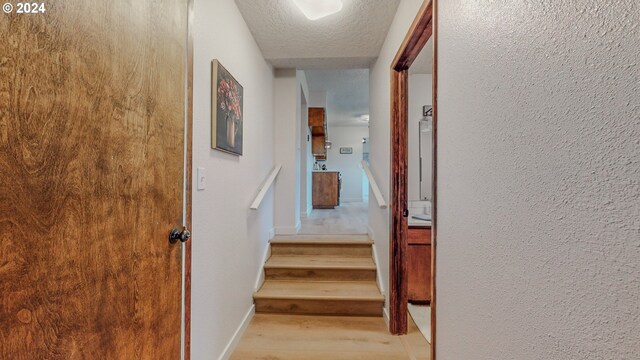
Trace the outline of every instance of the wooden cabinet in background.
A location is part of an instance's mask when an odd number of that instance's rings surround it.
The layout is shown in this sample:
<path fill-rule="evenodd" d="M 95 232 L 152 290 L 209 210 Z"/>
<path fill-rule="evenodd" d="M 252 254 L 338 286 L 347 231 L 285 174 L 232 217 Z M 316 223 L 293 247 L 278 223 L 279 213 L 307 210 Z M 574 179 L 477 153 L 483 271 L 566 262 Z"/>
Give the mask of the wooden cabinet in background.
<path fill-rule="evenodd" d="M 326 113 L 324 108 L 312 107 L 308 109 L 308 126 L 310 127 L 312 139 L 312 153 L 316 160 L 326 160 L 327 151 L 325 147 L 327 136 L 327 128 Z"/>
<path fill-rule="evenodd" d="M 408 233 L 408 262 L 407 266 L 408 270 L 408 300 L 412 303 L 430 303 L 431 297 L 431 228 L 423 226 L 409 226 Z"/>
<path fill-rule="evenodd" d="M 325 141 L 325 140 L 324 136 L 312 136 L 312 154 L 317 157 L 326 154 Z"/>
<path fill-rule="evenodd" d="M 308 110 L 308 125 L 311 129 L 313 135 L 324 135 L 325 122 L 326 118 L 325 117 L 325 109 L 318 107 L 309 107 Z"/>
<path fill-rule="evenodd" d="M 327 171 L 325 172 L 313 172 L 312 185 L 312 202 L 313 208 L 320 209 L 331 209 L 339 205 L 340 183 L 340 172 Z"/>

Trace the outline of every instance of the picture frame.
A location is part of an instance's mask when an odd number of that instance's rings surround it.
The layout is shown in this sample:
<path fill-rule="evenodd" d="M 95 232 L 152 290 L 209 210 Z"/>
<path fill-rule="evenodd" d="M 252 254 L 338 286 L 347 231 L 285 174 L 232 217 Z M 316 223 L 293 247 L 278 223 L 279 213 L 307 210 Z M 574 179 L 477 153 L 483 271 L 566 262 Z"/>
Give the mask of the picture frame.
<path fill-rule="evenodd" d="M 212 62 L 212 93 L 211 144 L 211 148 L 221 151 L 236 155 L 241 156 L 243 152 L 243 88 L 240 84 L 218 60 L 214 59 Z"/>
<path fill-rule="evenodd" d="M 340 147 L 339 152 L 340 150 L 340 154 L 353 154 L 353 148 L 351 147 Z"/>

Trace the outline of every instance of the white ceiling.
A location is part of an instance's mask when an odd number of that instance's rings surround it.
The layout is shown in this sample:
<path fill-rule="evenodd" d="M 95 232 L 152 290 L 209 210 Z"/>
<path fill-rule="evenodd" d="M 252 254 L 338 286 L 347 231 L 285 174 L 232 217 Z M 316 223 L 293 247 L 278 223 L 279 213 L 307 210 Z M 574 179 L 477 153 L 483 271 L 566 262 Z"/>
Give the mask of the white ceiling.
<path fill-rule="evenodd" d="M 327 92 L 327 121 L 330 126 L 368 126 L 368 122 L 362 120 L 362 115 L 369 115 L 369 69 L 352 69 L 350 70 L 309 70 L 305 71 L 310 92 Z"/>
<path fill-rule="evenodd" d="M 264 57 L 277 68 L 302 68 L 306 69 L 329 68 L 367 68 L 378 55 L 396 11 L 399 0 L 343 0 L 343 9 L 338 13 L 313 21 L 307 19 L 291 0 L 235 0 L 238 7 L 263 53 Z"/>
<path fill-rule="evenodd" d="M 418 55 L 418 56 L 409 69 L 409 74 L 432 74 L 433 58 L 433 37 L 431 37 Z"/>

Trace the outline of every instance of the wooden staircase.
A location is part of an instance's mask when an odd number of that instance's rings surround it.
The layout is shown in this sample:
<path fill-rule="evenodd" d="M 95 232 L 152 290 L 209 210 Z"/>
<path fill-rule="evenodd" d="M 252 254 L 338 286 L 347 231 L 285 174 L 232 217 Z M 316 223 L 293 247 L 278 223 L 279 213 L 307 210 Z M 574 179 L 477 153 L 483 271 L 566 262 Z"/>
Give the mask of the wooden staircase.
<path fill-rule="evenodd" d="M 278 237 L 271 241 L 271 255 L 264 265 L 265 279 L 262 287 L 253 295 L 257 313 L 272 313 L 330 315 L 374 316 L 382 316 L 384 297 L 378 288 L 376 281 L 376 268 L 372 256 L 372 241 L 365 236 L 347 236 L 319 236 L 296 236 Z"/>

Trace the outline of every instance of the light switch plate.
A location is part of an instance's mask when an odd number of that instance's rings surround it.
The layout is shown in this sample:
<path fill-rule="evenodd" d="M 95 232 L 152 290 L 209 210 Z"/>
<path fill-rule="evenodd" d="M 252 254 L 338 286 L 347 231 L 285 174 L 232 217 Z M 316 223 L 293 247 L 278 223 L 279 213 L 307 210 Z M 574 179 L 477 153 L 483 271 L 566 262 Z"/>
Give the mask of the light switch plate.
<path fill-rule="evenodd" d="M 204 190 L 206 187 L 206 180 L 205 169 L 201 167 L 198 167 L 197 170 L 197 190 Z"/>

